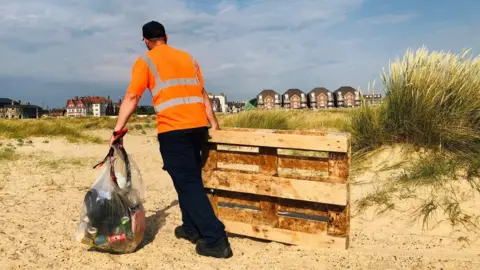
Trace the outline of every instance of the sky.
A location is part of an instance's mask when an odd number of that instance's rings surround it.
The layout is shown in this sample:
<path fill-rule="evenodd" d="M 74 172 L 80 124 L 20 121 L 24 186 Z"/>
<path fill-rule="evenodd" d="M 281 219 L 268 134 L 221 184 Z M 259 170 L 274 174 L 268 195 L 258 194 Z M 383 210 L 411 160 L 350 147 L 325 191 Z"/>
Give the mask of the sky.
<path fill-rule="evenodd" d="M 290 88 L 298 88 L 306 92 L 318 86 L 332 90 L 348 85 L 368 93 L 368 84 L 376 81 L 374 90 L 382 93 L 381 73 L 388 68 L 389 62 L 403 55 L 407 49 L 416 49 L 424 45 L 430 50 L 460 51 L 469 48 L 474 56 L 480 53 L 480 18 L 477 13 L 480 8 L 480 1 L 474 0 L 244 0 L 44 0 L 0 0 L 0 96 L 50 107 L 64 107 L 67 99 L 76 96 L 90 95 L 109 96 L 118 101 L 123 95 L 129 83 L 133 63 L 146 49 L 142 39 L 141 28 L 144 23 L 154 20 L 164 23 L 169 39 L 169 45 L 188 52 L 197 58 L 202 69 L 207 91 L 214 93 L 225 93 L 228 100 L 237 101 L 253 98 L 263 89 L 274 89 L 281 94 Z M 140 104 L 152 105 L 147 89 Z"/>

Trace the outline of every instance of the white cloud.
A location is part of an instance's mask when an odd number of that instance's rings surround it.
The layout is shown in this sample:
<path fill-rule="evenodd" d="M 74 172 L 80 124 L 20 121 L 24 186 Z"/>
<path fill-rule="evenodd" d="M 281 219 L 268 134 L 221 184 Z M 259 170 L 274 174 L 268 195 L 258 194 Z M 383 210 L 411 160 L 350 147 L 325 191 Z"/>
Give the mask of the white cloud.
<path fill-rule="evenodd" d="M 165 24 L 171 45 L 189 51 L 199 59 L 208 83 L 216 88 L 229 88 L 211 90 L 229 92 L 247 91 L 253 93 L 264 87 L 277 87 L 281 89 L 294 86 L 295 81 L 312 80 L 311 85 L 323 83 L 311 76 L 319 71 L 324 64 L 345 61 L 343 50 L 350 46 L 335 45 L 335 41 L 328 38 L 325 33 L 326 29 L 345 20 L 347 12 L 360 6 L 362 0 L 341 0 L 337 1 L 317 0 L 279 1 L 272 0 L 252 1 L 245 6 L 233 1 L 224 1 L 213 5 L 208 12 L 191 5 L 185 1 L 163 0 L 136 1 L 56 0 L 20 0 L 1 3 L 0 12 L 0 56 L 9 63 L 0 67 L 0 75 L 19 75 L 58 80 L 77 80 L 107 82 L 129 82 L 131 64 L 145 48 L 141 40 L 141 26 L 149 20 L 157 20 Z"/>
<path fill-rule="evenodd" d="M 364 25 L 348 21 L 348 13 L 362 7 L 363 0 L 247 0 L 230 1 L 204 0 L 145 0 L 141 1 L 119 0 L 18 0 L 12 1 L 0 0 L 0 58 L 4 64 L 0 66 L 0 77 L 18 76 L 50 81 L 96 83 L 103 85 L 124 85 L 115 95 L 122 95 L 130 78 L 131 67 L 137 56 L 145 51 L 141 35 L 141 26 L 152 19 L 164 23 L 169 36 L 169 43 L 173 46 L 188 51 L 197 57 L 203 70 L 207 87 L 214 92 L 224 92 L 235 99 L 252 97 L 263 88 L 273 88 L 281 92 L 294 86 L 307 91 L 316 86 L 325 86 L 333 90 L 343 85 L 363 86 L 379 75 L 382 69 L 394 55 L 384 41 L 375 42 L 354 32 Z M 360 20 L 364 24 L 405 22 L 414 18 L 413 14 L 386 15 Z M 339 33 L 332 30 L 339 25 L 348 23 L 352 28 Z M 66 91 L 65 96 L 82 95 Z"/>

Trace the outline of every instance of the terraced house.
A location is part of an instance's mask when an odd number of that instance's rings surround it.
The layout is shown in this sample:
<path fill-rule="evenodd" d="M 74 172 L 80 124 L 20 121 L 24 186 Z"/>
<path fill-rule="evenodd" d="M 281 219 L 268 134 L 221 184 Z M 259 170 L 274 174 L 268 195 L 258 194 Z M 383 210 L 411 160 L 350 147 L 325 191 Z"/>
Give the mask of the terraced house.
<path fill-rule="evenodd" d="M 334 93 L 335 101 L 335 107 L 340 108 L 357 107 L 361 105 L 360 92 L 357 90 L 349 86 L 343 86 L 332 92 Z"/>
<path fill-rule="evenodd" d="M 335 107 L 335 102 L 333 94 L 331 91 L 323 87 L 317 87 L 313 89 L 308 93 L 309 107 L 315 110 L 316 109 L 320 109 L 331 108 Z"/>
<path fill-rule="evenodd" d="M 257 95 L 257 107 L 261 109 L 273 109 L 277 108 L 292 109 L 311 109 L 344 108 L 356 107 L 361 106 L 361 92 L 350 86 L 342 86 L 333 92 L 323 87 L 317 87 L 306 93 L 297 88 L 288 89 L 281 97 L 275 90 L 269 89 L 264 90 Z M 374 102 L 379 102 L 376 98 Z"/>
<path fill-rule="evenodd" d="M 279 93 L 273 90 L 269 89 L 265 89 L 257 95 L 257 107 L 263 109 L 267 109 L 267 110 L 279 108 L 282 106 L 282 101 L 280 96 Z"/>
<path fill-rule="evenodd" d="M 286 91 L 283 95 L 283 108 L 288 109 L 306 109 L 307 107 L 307 98 L 305 93 L 299 89 L 295 88 L 291 88 Z"/>

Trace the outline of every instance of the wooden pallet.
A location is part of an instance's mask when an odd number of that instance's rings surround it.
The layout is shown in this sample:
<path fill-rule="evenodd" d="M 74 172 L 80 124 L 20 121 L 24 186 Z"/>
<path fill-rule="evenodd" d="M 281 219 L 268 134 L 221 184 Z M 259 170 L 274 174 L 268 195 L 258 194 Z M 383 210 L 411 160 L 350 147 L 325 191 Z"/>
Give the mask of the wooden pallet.
<path fill-rule="evenodd" d="M 350 135 L 345 133 L 306 132 L 247 129 L 228 129 L 217 131 L 209 131 L 211 136 L 204 152 L 203 182 L 211 203 L 216 214 L 225 225 L 228 232 L 241 235 L 275 241 L 289 244 L 344 249 L 348 248 L 350 216 L 349 174 L 350 160 Z"/>

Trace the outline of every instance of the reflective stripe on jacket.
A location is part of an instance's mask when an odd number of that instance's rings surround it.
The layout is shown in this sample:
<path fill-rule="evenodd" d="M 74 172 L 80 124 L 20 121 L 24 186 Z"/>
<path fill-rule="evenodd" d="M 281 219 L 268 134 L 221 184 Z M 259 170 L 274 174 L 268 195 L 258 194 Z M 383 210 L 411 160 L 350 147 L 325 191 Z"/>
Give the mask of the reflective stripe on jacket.
<path fill-rule="evenodd" d="M 174 130 L 200 127 L 208 125 L 202 92 L 203 88 L 203 79 L 199 78 L 199 69 L 197 61 L 187 53 L 179 50 L 174 49 L 168 46 L 165 51 L 153 49 L 140 57 L 146 64 L 151 74 L 155 81 L 150 89 L 153 105 L 157 114 L 157 129 L 158 133 Z"/>

